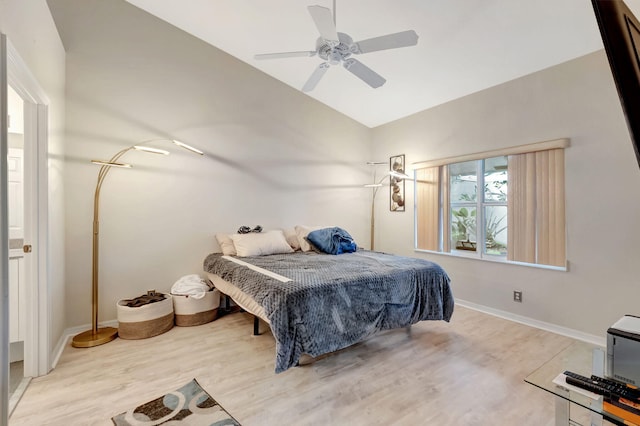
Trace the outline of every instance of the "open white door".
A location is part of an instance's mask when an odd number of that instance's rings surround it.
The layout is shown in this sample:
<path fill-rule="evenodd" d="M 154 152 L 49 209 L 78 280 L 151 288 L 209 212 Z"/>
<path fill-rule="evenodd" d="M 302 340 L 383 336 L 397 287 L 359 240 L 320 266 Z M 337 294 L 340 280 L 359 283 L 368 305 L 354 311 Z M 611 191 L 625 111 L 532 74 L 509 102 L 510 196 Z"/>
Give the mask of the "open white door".
<path fill-rule="evenodd" d="M 50 341 L 48 271 L 48 169 L 47 165 L 48 151 L 48 98 L 35 78 L 8 39 L 7 42 L 7 81 L 24 102 L 24 244 L 31 247 L 31 253 L 25 253 L 25 292 L 26 304 L 25 357 L 24 372 L 26 376 L 35 377 L 49 373 L 51 368 L 50 353 L 51 348 Z"/>
<path fill-rule="evenodd" d="M 48 171 L 47 167 L 48 145 L 48 98 L 39 85 L 37 81 L 6 36 L 1 34 L 2 48 L 0 55 L 0 81 L 2 97 L 2 150 L 0 154 L 0 174 L 3 180 L 0 195 L 0 252 L 1 258 L 0 269 L 2 281 L 2 296 L 0 308 L 0 330 L 2 338 L 0 357 L 2 362 L 2 377 L 0 409 L 0 424 L 6 424 L 6 418 L 17 402 L 16 393 L 8 401 L 8 372 L 10 331 L 8 301 L 9 277 L 8 273 L 9 241 L 7 191 L 8 180 L 7 163 L 8 144 L 7 129 L 7 86 L 11 87 L 24 102 L 24 221 L 24 245 L 30 247 L 24 253 L 24 280 L 19 283 L 25 287 L 20 290 L 25 302 L 22 306 L 24 322 L 24 377 L 34 377 L 46 374 L 51 370 L 50 345 L 48 270 Z"/>

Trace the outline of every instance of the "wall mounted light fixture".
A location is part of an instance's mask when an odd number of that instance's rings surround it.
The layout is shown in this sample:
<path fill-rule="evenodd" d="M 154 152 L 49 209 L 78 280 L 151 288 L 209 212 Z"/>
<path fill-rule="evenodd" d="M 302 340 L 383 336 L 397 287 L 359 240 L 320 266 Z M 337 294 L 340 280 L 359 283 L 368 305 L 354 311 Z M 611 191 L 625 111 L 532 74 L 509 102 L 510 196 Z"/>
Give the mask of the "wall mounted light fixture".
<path fill-rule="evenodd" d="M 118 152 L 108 161 L 98 160 L 91 160 L 91 162 L 101 166 L 98 175 L 94 196 L 93 233 L 92 258 L 92 329 L 81 333 L 73 337 L 72 342 L 72 346 L 82 348 L 94 347 L 114 340 L 117 336 L 117 328 L 109 327 L 98 328 L 98 306 L 99 302 L 98 281 L 99 259 L 99 201 L 101 188 L 105 178 L 112 167 L 125 168 L 132 168 L 131 164 L 119 162 L 120 158 L 129 151 L 133 150 L 162 155 L 169 155 L 169 151 L 146 146 L 148 144 L 158 142 L 171 142 L 176 145 L 188 150 L 196 154 L 204 155 L 203 152 L 180 141 L 167 139 L 152 139 L 124 149 Z"/>

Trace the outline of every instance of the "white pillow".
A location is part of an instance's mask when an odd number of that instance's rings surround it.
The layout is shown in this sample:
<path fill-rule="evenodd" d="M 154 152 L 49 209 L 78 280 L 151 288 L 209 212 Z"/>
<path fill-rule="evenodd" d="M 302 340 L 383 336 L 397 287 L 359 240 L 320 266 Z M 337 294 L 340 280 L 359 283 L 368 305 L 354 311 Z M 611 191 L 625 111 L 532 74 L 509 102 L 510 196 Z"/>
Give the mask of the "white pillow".
<path fill-rule="evenodd" d="M 222 251 L 223 255 L 229 255 L 233 256 L 237 255 L 237 253 L 233 241 L 230 236 L 231 235 L 225 234 L 216 234 L 215 237 Z"/>
<path fill-rule="evenodd" d="M 301 249 L 297 236 L 295 229 L 296 228 L 288 228 L 283 230 L 284 235 L 287 241 L 292 248 L 292 249 L 296 250 L 300 250 Z"/>
<path fill-rule="evenodd" d="M 290 253 L 294 251 L 288 243 L 282 230 L 273 230 L 263 233 L 234 234 L 230 236 L 237 252 L 237 256 L 243 257 L 285 253 Z"/>
<path fill-rule="evenodd" d="M 297 225 L 295 228 L 296 233 L 299 245 L 302 251 L 305 252 L 311 251 L 313 249 L 309 242 L 308 242 L 306 238 L 309 233 L 310 232 L 321 229 L 332 227 L 333 226 L 310 226 Z"/>

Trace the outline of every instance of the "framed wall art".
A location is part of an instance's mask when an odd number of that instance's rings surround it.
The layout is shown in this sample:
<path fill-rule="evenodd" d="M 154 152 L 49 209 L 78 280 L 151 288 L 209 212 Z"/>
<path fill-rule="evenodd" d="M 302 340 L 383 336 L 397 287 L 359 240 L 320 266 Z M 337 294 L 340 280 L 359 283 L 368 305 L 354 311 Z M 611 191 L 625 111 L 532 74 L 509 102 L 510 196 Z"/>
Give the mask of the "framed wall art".
<path fill-rule="evenodd" d="M 405 212 L 405 182 L 403 178 L 398 177 L 391 175 L 390 178 L 390 210 L 396 212 Z M 390 157 L 390 161 L 389 165 L 391 171 L 403 174 L 405 174 L 405 154 Z"/>

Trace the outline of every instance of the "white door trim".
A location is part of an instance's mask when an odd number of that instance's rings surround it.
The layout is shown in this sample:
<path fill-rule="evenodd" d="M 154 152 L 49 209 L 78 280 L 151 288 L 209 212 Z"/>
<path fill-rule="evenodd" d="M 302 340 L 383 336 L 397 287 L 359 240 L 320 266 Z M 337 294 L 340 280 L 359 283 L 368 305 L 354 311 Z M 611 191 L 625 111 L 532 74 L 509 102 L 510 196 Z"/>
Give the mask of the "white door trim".
<path fill-rule="evenodd" d="M 36 79 L 9 40 L 7 40 L 7 78 L 8 82 L 19 95 L 26 101 L 36 104 L 50 105 L 50 100 Z"/>
<path fill-rule="evenodd" d="M 17 51 L 7 40 L 7 74 L 8 82 L 12 87 L 24 100 L 25 169 L 25 244 L 32 244 L 32 253 L 25 255 L 26 291 L 26 305 L 25 356 L 24 372 L 26 377 L 34 377 L 46 374 L 51 370 L 50 319 L 50 298 L 48 282 L 49 275 L 48 266 L 48 170 L 47 166 L 48 150 L 48 109 L 49 99 Z"/>
<path fill-rule="evenodd" d="M 0 280 L 0 333 L 2 340 L 0 344 L 0 424 L 8 424 L 8 382 L 9 360 L 9 316 L 8 309 L 9 305 L 8 298 L 9 285 L 8 274 L 8 260 L 9 256 L 8 241 L 8 219 L 7 186 L 7 165 L 6 161 L 0 161 Z M 6 61 L 7 53 L 7 43 L 6 36 L 0 33 L 0 121 L 2 125 L 0 129 L 0 158 L 4 158 L 7 154 L 8 143 L 6 118 L 8 114 L 7 107 L 7 65 Z"/>

